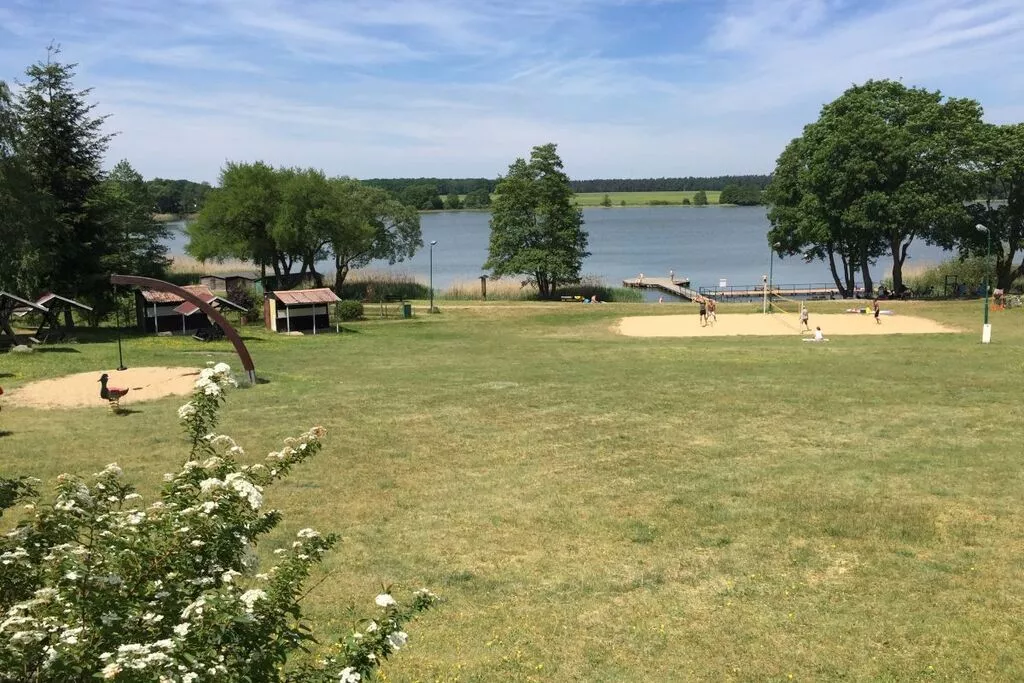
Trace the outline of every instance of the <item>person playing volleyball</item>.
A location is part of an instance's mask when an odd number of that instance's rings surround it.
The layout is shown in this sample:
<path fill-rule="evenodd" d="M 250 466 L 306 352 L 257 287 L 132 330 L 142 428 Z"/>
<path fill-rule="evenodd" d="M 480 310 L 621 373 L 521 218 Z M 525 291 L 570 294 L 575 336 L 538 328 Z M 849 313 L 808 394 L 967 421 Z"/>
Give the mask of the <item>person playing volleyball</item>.
<path fill-rule="evenodd" d="M 703 298 L 699 298 L 699 315 L 700 323 L 702 327 L 706 326 L 707 322 L 707 300 Z"/>
<path fill-rule="evenodd" d="M 712 299 L 707 299 L 707 310 L 706 321 L 713 326 L 717 319 L 717 305 L 716 300 Z"/>
<path fill-rule="evenodd" d="M 809 322 L 809 313 L 807 308 L 805 304 L 802 303 L 800 313 L 800 321 L 803 326 L 803 331 L 810 331 Z"/>

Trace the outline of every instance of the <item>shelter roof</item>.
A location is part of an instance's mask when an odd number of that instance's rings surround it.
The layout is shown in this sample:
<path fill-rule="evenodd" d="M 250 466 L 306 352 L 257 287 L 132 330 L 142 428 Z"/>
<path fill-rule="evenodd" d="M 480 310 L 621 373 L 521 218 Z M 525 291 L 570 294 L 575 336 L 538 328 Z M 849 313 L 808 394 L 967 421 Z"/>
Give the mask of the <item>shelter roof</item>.
<path fill-rule="evenodd" d="M 206 303 L 212 304 L 215 308 L 220 309 L 229 308 L 241 312 L 247 311 L 246 307 L 222 297 L 216 296 L 212 296 L 209 298 L 202 297 Z M 200 310 L 199 307 L 190 302 L 185 302 L 174 309 L 176 313 L 186 316 L 190 316 Z"/>
<path fill-rule="evenodd" d="M 92 307 L 86 305 L 74 300 L 52 293 L 47 293 L 36 300 L 36 305 L 47 306 L 51 301 L 58 300 L 78 309 L 88 311 L 93 311 Z"/>
<path fill-rule="evenodd" d="M 139 289 L 143 298 L 147 303 L 170 304 L 181 304 L 184 300 L 176 293 L 145 289 Z M 206 300 L 212 299 L 214 295 L 206 285 L 185 285 L 184 289 Z"/>
<path fill-rule="evenodd" d="M 48 309 L 41 305 L 21 298 L 5 291 L 0 291 L 0 303 L 4 299 L 8 299 L 14 305 L 7 309 L 9 310 L 14 309 L 26 308 L 38 311 L 44 313 L 48 313 Z"/>
<path fill-rule="evenodd" d="M 319 288 L 315 289 L 273 291 L 269 296 L 273 297 L 286 306 L 296 305 L 317 304 L 326 304 L 340 301 L 340 299 L 330 288 Z"/>

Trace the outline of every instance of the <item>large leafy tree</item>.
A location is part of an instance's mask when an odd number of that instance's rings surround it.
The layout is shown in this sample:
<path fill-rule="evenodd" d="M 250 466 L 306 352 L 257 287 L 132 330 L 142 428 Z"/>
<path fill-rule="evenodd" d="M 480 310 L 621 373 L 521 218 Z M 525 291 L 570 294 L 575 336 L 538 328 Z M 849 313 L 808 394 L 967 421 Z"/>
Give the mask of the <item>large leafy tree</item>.
<path fill-rule="evenodd" d="M 345 278 L 351 269 L 364 266 L 374 260 L 385 260 L 392 264 L 412 257 L 423 244 L 418 210 L 395 199 L 385 190 L 368 186 L 348 177 L 331 180 L 337 218 L 329 224 L 328 247 L 333 256 L 336 276 L 334 289 L 340 294 Z"/>
<path fill-rule="evenodd" d="M 163 242 L 169 237 L 169 229 L 164 225 L 154 221 L 151 210 L 151 199 L 147 186 L 142 177 L 127 160 L 122 160 L 113 169 L 101 185 L 99 200 L 103 207 L 108 250 L 104 260 L 104 271 L 161 278 L 169 264 L 166 247 Z"/>
<path fill-rule="evenodd" d="M 76 90 L 74 86 L 75 65 L 58 62 L 59 48 L 50 46 L 45 60 L 27 68 L 27 82 L 23 84 L 13 107 L 18 127 L 14 142 L 19 162 L 28 175 L 34 191 L 41 199 L 43 209 L 36 211 L 23 263 L 24 287 L 29 290 L 46 288 L 70 296 L 81 296 L 96 301 L 109 291 L 107 274 L 103 269 L 103 258 L 107 250 L 102 209 L 96 201 L 96 192 L 102 179 L 101 163 L 111 137 L 103 131 L 105 117 L 93 115 L 94 105 L 87 102 L 90 90 Z"/>
<path fill-rule="evenodd" d="M 288 279 L 296 262 L 296 254 L 283 248 L 275 238 L 274 231 L 281 205 L 282 183 L 285 175 L 263 162 L 245 163 L 229 162 L 221 172 L 219 187 L 211 192 L 196 220 L 187 226 L 190 241 L 185 251 L 200 260 L 235 258 L 251 261 L 265 270 L 270 266 L 277 278 Z"/>
<path fill-rule="evenodd" d="M 882 254 L 891 255 L 893 287 L 901 289 L 903 265 L 915 238 L 937 243 L 943 230 L 963 217 L 963 203 L 971 198 L 970 163 L 982 127 L 980 105 L 969 99 L 943 99 L 942 93 L 907 87 L 896 81 L 882 80 L 855 86 L 824 107 L 818 120 L 805 128 L 799 144 L 791 144 L 780 161 L 766 195 L 772 206 L 770 244 L 783 243 L 814 257 L 839 256 L 845 266 L 842 280 L 832 268 L 841 291 L 850 288 L 849 275 L 859 269 L 866 288 L 872 287 L 869 265 Z M 800 206 L 812 216 L 800 219 L 790 209 Z"/>
<path fill-rule="evenodd" d="M 573 202 L 573 193 L 554 143 L 533 147 L 529 161 L 520 158 L 511 164 L 506 175 L 498 181 L 492 212 L 489 257 L 483 267 L 491 270 L 492 277 L 520 274 L 528 275 L 536 284 L 541 297 L 551 297 L 559 284 L 578 282 L 583 260 L 587 255 L 588 236 L 583 227 L 583 213 Z"/>
<path fill-rule="evenodd" d="M 1015 260 L 1024 250 L 1024 123 L 1009 125 L 986 125 L 974 166 L 976 176 L 975 195 L 977 200 L 968 205 L 966 219 L 956 224 L 940 243 L 949 248 L 956 247 L 964 254 L 984 256 L 988 248 L 988 236 L 974 227 L 979 223 L 991 230 L 991 244 L 997 288 L 1008 289 L 1015 280 L 1024 275 L 1024 258 L 1019 263 Z"/>

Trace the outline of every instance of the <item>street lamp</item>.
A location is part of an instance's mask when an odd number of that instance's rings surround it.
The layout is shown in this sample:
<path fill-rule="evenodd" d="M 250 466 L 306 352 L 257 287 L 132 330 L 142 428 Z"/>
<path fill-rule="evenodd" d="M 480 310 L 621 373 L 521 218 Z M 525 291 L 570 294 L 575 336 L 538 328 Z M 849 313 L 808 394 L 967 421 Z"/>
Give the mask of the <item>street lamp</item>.
<path fill-rule="evenodd" d="M 978 231 L 986 233 L 987 239 L 987 245 L 985 265 L 985 278 L 984 285 L 985 289 L 982 343 L 990 343 L 991 337 L 991 326 L 989 323 L 989 277 L 990 265 L 991 243 L 991 230 L 986 226 L 980 223 L 975 226 Z"/>
<path fill-rule="evenodd" d="M 436 240 L 432 240 L 429 245 L 430 249 L 429 251 L 430 259 L 430 300 L 429 313 L 435 313 L 434 302 L 433 273 L 433 249 L 437 242 Z"/>

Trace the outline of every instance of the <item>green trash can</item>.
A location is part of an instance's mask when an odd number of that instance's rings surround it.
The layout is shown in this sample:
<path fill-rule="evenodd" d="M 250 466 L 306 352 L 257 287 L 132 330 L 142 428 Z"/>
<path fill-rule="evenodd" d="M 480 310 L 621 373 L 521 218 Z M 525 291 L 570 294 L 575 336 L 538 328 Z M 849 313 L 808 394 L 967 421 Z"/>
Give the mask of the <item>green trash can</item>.
<path fill-rule="evenodd" d="M 402 310 L 403 318 L 407 319 L 412 317 L 412 307 L 411 303 L 405 303 L 403 302 L 402 306 Z"/>

